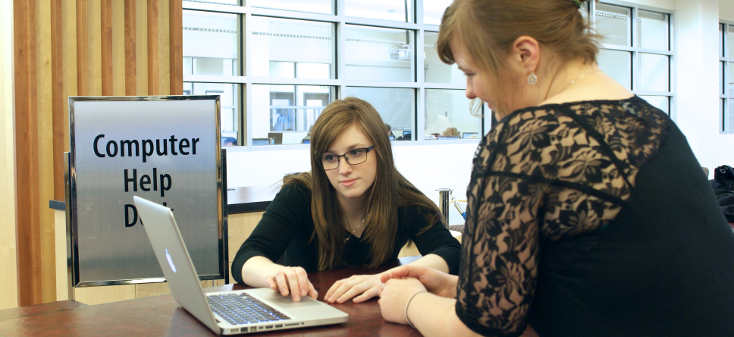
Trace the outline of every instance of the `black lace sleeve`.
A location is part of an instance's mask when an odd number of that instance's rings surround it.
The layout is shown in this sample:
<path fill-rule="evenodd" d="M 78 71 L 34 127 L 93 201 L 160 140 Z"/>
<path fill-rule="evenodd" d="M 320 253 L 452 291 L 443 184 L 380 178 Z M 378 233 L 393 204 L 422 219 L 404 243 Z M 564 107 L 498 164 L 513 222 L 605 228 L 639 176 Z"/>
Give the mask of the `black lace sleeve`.
<path fill-rule="evenodd" d="M 467 195 L 467 220 L 463 236 L 456 309 L 457 316 L 472 330 L 483 335 L 510 336 L 520 335 L 525 330 L 525 318 L 530 309 L 538 280 L 539 254 L 545 243 L 599 230 L 616 217 L 630 194 L 638 168 L 660 148 L 668 118 L 637 97 L 624 101 L 567 104 L 538 107 L 517 111 L 503 119 L 483 140 L 477 150 Z"/>

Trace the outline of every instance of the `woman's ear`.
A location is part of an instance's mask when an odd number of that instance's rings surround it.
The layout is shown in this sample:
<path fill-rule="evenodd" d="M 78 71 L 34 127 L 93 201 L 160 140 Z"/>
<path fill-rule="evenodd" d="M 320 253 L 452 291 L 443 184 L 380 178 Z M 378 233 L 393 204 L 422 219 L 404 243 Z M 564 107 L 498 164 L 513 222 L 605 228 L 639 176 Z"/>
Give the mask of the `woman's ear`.
<path fill-rule="evenodd" d="M 519 72 L 526 75 L 532 72 L 536 71 L 539 62 L 540 54 L 540 45 L 538 41 L 531 37 L 527 36 L 519 36 L 514 42 L 510 52 L 511 64 L 513 64 Z"/>

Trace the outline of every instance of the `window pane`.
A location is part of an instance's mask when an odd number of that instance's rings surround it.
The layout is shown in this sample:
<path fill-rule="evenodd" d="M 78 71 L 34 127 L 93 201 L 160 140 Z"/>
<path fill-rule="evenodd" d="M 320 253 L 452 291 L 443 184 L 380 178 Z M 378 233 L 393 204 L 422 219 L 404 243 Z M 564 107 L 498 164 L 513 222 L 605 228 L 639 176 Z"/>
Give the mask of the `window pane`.
<path fill-rule="evenodd" d="M 368 102 L 375 108 L 382 118 L 384 123 L 389 124 L 395 136 L 395 140 L 410 140 L 415 139 L 413 133 L 415 122 L 413 117 L 415 114 L 415 93 L 414 89 L 404 88 L 375 88 L 353 87 L 347 87 L 343 97 L 348 97 L 353 96 L 364 100 Z"/>
<path fill-rule="evenodd" d="M 667 114 L 669 114 L 669 97 L 667 96 L 641 96 L 639 97 L 645 100 L 652 105 L 658 108 Z"/>
<path fill-rule="evenodd" d="M 256 7 L 278 9 L 293 11 L 314 13 L 327 14 L 333 14 L 334 12 L 332 7 L 333 1 L 329 0 L 255 0 L 251 0 L 251 7 Z"/>
<path fill-rule="evenodd" d="M 440 25 L 441 20 L 444 13 L 446 9 L 452 2 L 452 0 L 423 0 L 424 20 L 423 18 L 425 24 L 431 24 Z"/>
<path fill-rule="evenodd" d="M 639 10 L 638 28 L 640 45 L 643 48 L 666 50 L 666 51 L 670 49 L 669 44 L 669 16 L 666 14 L 651 12 Z"/>
<path fill-rule="evenodd" d="M 183 11 L 182 21 L 183 27 L 183 40 L 184 74 L 207 75 L 220 75 L 229 76 L 238 75 L 238 38 L 237 30 L 239 17 L 235 14 L 225 14 L 196 11 Z"/>
<path fill-rule="evenodd" d="M 259 17 L 252 17 L 253 22 L 251 63 L 253 64 L 252 71 L 254 77 L 313 78 L 326 79 L 333 78 L 334 56 L 334 27 L 332 23 L 317 22 Z"/>
<path fill-rule="evenodd" d="M 727 118 L 728 122 L 727 131 L 729 133 L 734 133 L 734 116 L 732 116 L 734 109 L 734 100 L 729 99 L 729 110 Z"/>
<path fill-rule="evenodd" d="M 719 107 L 720 127 L 720 131 L 723 131 L 730 134 L 730 130 L 728 128 L 727 116 L 726 111 L 726 99 L 723 98 L 719 100 Z"/>
<path fill-rule="evenodd" d="M 240 85 L 236 84 L 216 83 L 195 83 L 185 82 L 183 87 L 184 95 L 220 95 L 221 113 L 220 117 L 221 133 L 221 140 L 222 146 L 228 146 L 243 145 L 239 139 L 238 133 L 240 126 L 239 99 Z"/>
<path fill-rule="evenodd" d="M 719 95 L 726 95 L 726 87 L 724 84 L 725 71 L 724 69 L 726 62 L 719 62 Z"/>
<path fill-rule="evenodd" d="M 609 76 L 629 90 L 631 90 L 631 53 L 623 51 L 620 51 L 601 49 L 597 58 L 598 63 L 601 69 Z"/>
<path fill-rule="evenodd" d="M 466 80 L 464 74 L 458 68 L 457 64 L 449 65 L 445 64 L 440 60 L 436 46 L 436 44 L 438 33 L 429 32 L 425 32 L 424 40 L 425 66 L 425 82 L 443 83 L 465 84 Z"/>
<path fill-rule="evenodd" d="M 631 35 L 630 16 L 630 8 L 601 4 L 596 5 L 595 17 L 596 21 L 595 25 L 596 31 L 603 36 L 602 43 L 613 44 L 625 46 L 631 46 L 630 35 Z"/>
<path fill-rule="evenodd" d="M 729 62 L 728 65 L 729 76 L 728 77 L 728 85 L 729 97 L 730 97 L 734 98 L 734 62 Z"/>
<path fill-rule="evenodd" d="M 670 91 L 669 78 L 669 57 L 665 55 L 657 55 L 640 53 L 640 58 L 639 62 L 640 66 L 639 81 L 639 89 L 645 91 Z"/>
<path fill-rule="evenodd" d="M 463 90 L 425 89 L 426 99 L 425 105 L 426 109 L 425 120 L 425 135 L 426 139 L 441 139 L 462 138 L 477 139 L 481 138 L 481 117 L 475 117 L 470 112 L 470 105 L 471 101 L 465 96 Z"/>
<path fill-rule="evenodd" d="M 729 25 L 728 40 L 729 53 L 728 56 L 730 58 L 734 58 L 734 25 Z"/>
<path fill-rule="evenodd" d="M 252 92 L 253 102 L 252 121 L 253 145 L 286 144 L 297 144 L 306 143 L 310 138 L 310 129 L 325 107 L 334 100 L 336 90 L 333 86 L 279 85 L 252 85 Z"/>
<path fill-rule="evenodd" d="M 413 32 L 405 30 L 346 25 L 346 42 L 345 51 L 346 71 L 345 78 L 351 80 L 393 81 L 398 82 L 414 82 L 413 39 Z"/>
<path fill-rule="evenodd" d="M 345 0 L 345 15 L 357 17 L 396 21 L 407 22 L 413 22 L 412 13 L 412 0 L 405 1 L 385 0 Z"/>

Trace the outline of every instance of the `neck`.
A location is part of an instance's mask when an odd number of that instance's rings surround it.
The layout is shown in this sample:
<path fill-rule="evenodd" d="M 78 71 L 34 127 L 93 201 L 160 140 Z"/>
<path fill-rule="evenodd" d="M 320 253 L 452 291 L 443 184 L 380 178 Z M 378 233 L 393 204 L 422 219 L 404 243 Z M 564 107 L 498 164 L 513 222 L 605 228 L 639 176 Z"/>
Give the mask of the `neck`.
<path fill-rule="evenodd" d="M 579 59 L 570 62 L 554 71 L 548 72 L 549 76 L 552 76 L 547 86 L 545 94 L 541 101 L 545 101 L 565 91 L 575 85 L 594 76 L 593 74 L 601 71 L 597 64 L 586 62 L 585 64 L 583 59 Z"/>
<path fill-rule="evenodd" d="M 345 198 L 339 194 L 338 199 L 344 216 L 348 221 L 356 226 L 358 224 L 354 220 L 359 220 L 359 223 L 364 218 L 367 210 L 368 200 L 368 196 L 371 190 L 371 189 L 365 192 L 361 197 L 357 198 Z"/>

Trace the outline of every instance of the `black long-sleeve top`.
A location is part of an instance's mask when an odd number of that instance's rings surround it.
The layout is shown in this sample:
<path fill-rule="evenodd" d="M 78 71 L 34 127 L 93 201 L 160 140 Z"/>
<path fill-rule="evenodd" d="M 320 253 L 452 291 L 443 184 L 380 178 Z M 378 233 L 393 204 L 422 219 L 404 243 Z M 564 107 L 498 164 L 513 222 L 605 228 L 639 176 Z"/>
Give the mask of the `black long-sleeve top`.
<path fill-rule="evenodd" d="M 467 195 L 467 223 L 462 237 L 463 249 L 457 291 L 456 315 L 472 330 L 483 335 L 500 336 L 520 336 L 528 322 L 540 336 L 734 336 L 734 235 L 727 224 L 701 169 L 683 134 L 666 114 L 635 95 L 625 100 L 573 102 L 520 109 L 502 119 L 479 146 Z"/>
<path fill-rule="evenodd" d="M 318 239 L 310 240 L 315 229 L 311 211 L 311 191 L 305 186 L 295 183 L 284 186 L 271 203 L 253 232 L 241 246 L 236 255 L 232 264 L 232 274 L 238 283 L 243 283 L 241 272 L 244 263 L 253 256 L 262 256 L 276 262 L 284 254 L 284 265 L 302 267 L 308 272 L 318 271 Z M 409 239 L 413 241 L 422 255 L 435 254 L 446 260 L 450 274 L 457 274 L 459 266 L 460 244 L 440 221 L 421 234 L 418 234 L 428 226 L 427 216 L 430 210 L 416 206 L 398 207 L 398 229 L 391 260 L 397 259 L 399 252 Z M 370 244 L 351 234 L 344 247 L 343 264 L 356 266 L 369 264 Z"/>

